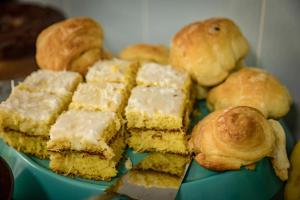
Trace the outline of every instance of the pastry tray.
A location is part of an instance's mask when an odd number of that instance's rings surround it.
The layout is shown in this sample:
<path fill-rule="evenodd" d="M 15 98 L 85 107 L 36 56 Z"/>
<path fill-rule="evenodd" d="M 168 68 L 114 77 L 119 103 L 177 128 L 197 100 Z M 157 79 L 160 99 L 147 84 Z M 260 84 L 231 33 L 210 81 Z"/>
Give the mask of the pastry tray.
<path fill-rule="evenodd" d="M 144 157 L 147 153 L 136 153 L 129 149 L 127 150 L 123 159 L 119 166 L 119 172 L 118 176 L 110 181 L 94 181 L 73 177 L 66 177 L 55 173 L 48 169 L 49 160 L 41 160 L 31 156 L 18 152 L 7 145 L 0 139 L 0 156 L 4 158 L 8 163 L 12 170 L 15 182 L 14 187 L 13 199 L 70 199 L 74 200 L 79 199 L 87 199 L 99 194 L 116 181 L 120 175 L 127 171 L 123 164 L 128 157 L 135 164 Z M 177 195 L 177 199 L 212 199 L 216 200 L 221 199 L 239 199 L 248 200 L 270 199 L 282 188 L 283 184 L 275 174 L 270 161 L 267 157 L 257 163 L 255 170 L 249 170 L 245 168 L 235 171 L 217 172 L 208 170 L 200 166 L 194 161 L 192 163 Z M 196 103 L 195 108 L 200 110 L 199 115 L 192 120 L 192 125 L 209 113 L 205 105 L 205 101 L 200 101 Z M 293 138 L 287 129 L 284 122 L 280 121 L 284 128 L 287 136 L 287 149 L 289 154 L 294 144 Z"/>

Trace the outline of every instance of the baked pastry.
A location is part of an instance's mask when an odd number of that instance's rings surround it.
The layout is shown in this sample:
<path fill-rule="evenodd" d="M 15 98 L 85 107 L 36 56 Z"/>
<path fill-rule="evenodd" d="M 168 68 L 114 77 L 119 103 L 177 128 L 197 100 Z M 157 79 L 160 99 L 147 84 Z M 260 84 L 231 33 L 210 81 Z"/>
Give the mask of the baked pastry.
<path fill-rule="evenodd" d="M 279 118 L 285 115 L 289 110 L 291 103 L 291 99 L 290 95 L 288 91 L 274 76 L 267 72 L 261 69 L 248 67 L 244 67 L 237 71 L 233 73 L 228 77 L 226 81 L 219 85 L 209 91 L 207 99 L 207 106 L 212 110 L 217 110 L 222 109 L 233 106 L 248 106 L 253 107 L 259 110 L 268 118 Z"/>
<path fill-rule="evenodd" d="M 279 122 L 271 119 L 269 121 L 273 129 L 275 138 L 275 143 L 272 155 L 272 159 L 271 159 L 273 167 L 277 176 L 282 180 L 287 180 L 288 178 L 288 170 L 290 166 L 290 164 L 287 156 L 286 147 L 286 138 L 285 133 L 282 127 Z"/>
<path fill-rule="evenodd" d="M 195 22 L 184 27 L 180 31 L 176 33 L 172 40 L 170 52 L 170 64 L 175 67 L 182 68 L 189 72 L 193 79 L 199 84 L 203 86 L 213 86 L 222 82 L 237 65 L 248 53 L 248 44 L 246 40 L 236 24 L 229 19 L 223 18 L 212 18 L 204 21 Z"/>
<path fill-rule="evenodd" d="M 207 168 L 219 171 L 240 169 L 241 166 L 251 166 L 256 162 L 265 157 L 270 157 L 276 174 L 282 181 L 287 180 L 289 164 L 285 147 L 285 134 L 280 124 L 274 120 L 267 120 L 257 109 L 244 106 L 239 106 L 221 110 L 215 111 L 207 116 L 195 126 L 192 132 L 192 136 L 189 142 L 189 146 L 196 154 L 195 160 L 201 165 Z"/>
<path fill-rule="evenodd" d="M 291 168 L 289 172 L 289 178 L 286 184 L 284 194 L 284 199 L 287 200 L 296 200 L 300 199 L 300 192 L 299 188 L 300 182 L 300 158 L 299 160 L 300 152 L 300 139 L 295 146 L 291 154 L 290 158 L 291 164 Z"/>
<path fill-rule="evenodd" d="M 153 62 L 161 64 L 166 64 L 168 63 L 169 55 L 169 49 L 163 45 L 159 45 L 145 44 L 141 43 L 139 44 L 131 45 L 122 50 L 119 56 L 122 59 L 134 61 L 145 62 Z"/>
<path fill-rule="evenodd" d="M 260 112 L 253 108 L 242 106 L 216 111 L 210 114 L 197 124 L 192 131 L 192 136 L 189 142 L 189 146 L 196 154 L 195 160 L 201 165 L 209 169 L 220 171 L 238 169 L 242 166 L 249 165 L 254 163 L 266 156 L 271 156 L 275 139 L 272 127 Z"/>
<path fill-rule="evenodd" d="M 100 25 L 95 21 L 86 17 L 78 17 L 65 20 L 61 22 L 52 25 L 41 32 L 38 37 L 36 44 L 37 51 L 36 54 L 36 59 L 39 67 L 47 69 L 58 70 L 68 70 L 80 72 L 81 74 L 85 74 L 90 66 L 92 65 L 101 58 L 101 52 L 103 41 L 103 31 Z"/>

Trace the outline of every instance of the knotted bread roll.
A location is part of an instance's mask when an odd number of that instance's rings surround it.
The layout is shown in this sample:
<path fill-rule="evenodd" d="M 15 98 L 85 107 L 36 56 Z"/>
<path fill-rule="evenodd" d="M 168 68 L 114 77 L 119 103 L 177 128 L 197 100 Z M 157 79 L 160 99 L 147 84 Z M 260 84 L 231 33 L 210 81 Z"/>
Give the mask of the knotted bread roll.
<path fill-rule="evenodd" d="M 288 91 L 274 76 L 267 72 L 261 69 L 248 67 L 244 67 L 237 71 L 233 73 L 228 77 L 226 81 L 219 85 L 209 91 L 207 99 L 207 106 L 212 110 L 216 110 L 223 109 L 234 106 L 246 106 L 253 107 L 259 110 L 268 118 L 279 118 L 285 115 L 289 110 L 291 103 L 291 97 Z"/>
<path fill-rule="evenodd" d="M 230 108 L 223 110 L 216 111 L 210 114 L 196 125 L 193 130 L 191 139 L 189 141 L 189 146 L 196 154 L 195 160 L 201 165 L 207 168 L 219 171 L 240 169 L 241 166 L 245 166 L 253 164 L 266 156 L 272 157 L 273 166 L 277 175 L 283 180 L 287 180 L 287 171 L 289 167 L 289 163 L 285 149 L 285 135 L 279 123 L 273 120 L 269 121 L 256 109 L 244 106 L 240 106 L 238 107 Z"/>
<path fill-rule="evenodd" d="M 203 86 L 213 86 L 223 81 L 236 66 L 241 62 L 248 52 L 248 44 L 246 40 L 236 24 L 231 20 L 224 18 L 213 18 L 206 20 L 193 23 L 186 26 L 176 33 L 172 40 L 170 52 L 170 64 L 174 66 L 174 67 L 183 68 L 189 72 L 193 79 Z"/>
<path fill-rule="evenodd" d="M 168 64 L 169 54 L 169 49 L 163 45 L 144 44 L 140 43 L 141 44 L 137 44 L 131 45 L 123 49 L 120 54 L 120 58 L 127 60 L 145 62 L 153 62 L 161 64 Z"/>
<path fill-rule="evenodd" d="M 80 17 L 76 18 L 72 18 L 52 25 L 42 31 L 38 37 L 36 45 L 37 50 L 36 55 L 36 59 L 39 67 L 54 70 L 68 70 L 80 72 L 81 74 L 85 74 L 91 65 L 102 57 L 104 52 L 102 47 L 103 41 L 103 32 L 101 26 L 95 21 L 86 17 Z"/>

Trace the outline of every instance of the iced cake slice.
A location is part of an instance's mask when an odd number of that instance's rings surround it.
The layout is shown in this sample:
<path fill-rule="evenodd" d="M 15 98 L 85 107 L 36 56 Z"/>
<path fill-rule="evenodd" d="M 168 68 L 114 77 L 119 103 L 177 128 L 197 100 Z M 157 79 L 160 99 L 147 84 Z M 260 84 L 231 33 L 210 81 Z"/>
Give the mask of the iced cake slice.
<path fill-rule="evenodd" d="M 73 96 L 70 106 L 71 109 L 81 109 L 95 111 L 111 111 L 121 113 L 124 109 L 128 95 L 124 84 L 120 83 L 81 83 L 78 87 Z"/>
<path fill-rule="evenodd" d="M 98 62 L 93 65 L 89 70 L 86 76 L 87 83 L 88 82 L 106 82 L 121 83 L 125 84 L 128 89 L 132 88 L 135 82 L 135 78 L 138 67 L 138 64 L 135 62 L 117 59 L 112 59 L 114 60 L 100 61 Z"/>
<path fill-rule="evenodd" d="M 70 110 L 60 115 L 55 124 L 51 127 L 50 134 L 50 139 L 47 145 L 49 151 L 58 151 L 56 152 L 68 151 L 89 152 L 89 153 L 101 155 L 106 158 L 109 159 L 113 157 L 114 153 L 112 149 L 108 144 L 110 141 L 117 133 L 120 130 L 121 126 L 120 120 L 114 112 L 98 112 L 79 110 Z"/>
<path fill-rule="evenodd" d="M 66 151 L 60 152 L 50 152 L 50 168 L 55 171 L 62 174 L 67 175 L 72 175 L 95 180 L 109 180 L 113 177 L 117 175 L 118 171 L 117 169 L 117 165 L 122 156 L 125 148 L 124 135 L 120 132 L 113 140 L 109 145 L 114 155 L 111 159 L 107 159 L 102 156 L 97 154 L 92 154 L 88 152 Z"/>
<path fill-rule="evenodd" d="M 6 143 L 14 148 L 19 151 L 36 156 L 42 159 L 45 159 L 49 157 L 47 149 L 47 142 L 48 138 L 39 136 L 33 136 L 27 135 L 23 133 L 11 130 L 2 130 L 4 131 L 0 131 L 0 135 L 1 137 Z"/>
<path fill-rule="evenodd" d="M 50 126 L 54 123 L 57 117 L 67 106 L 66 102 L 62 98 L 55 95 L 49 93 L 37 92 L 30 92 L 16 88 L 12 92 L 8 99 L 0 104 L 0 116 L 2 119 L 2 125 L 4 128 L 19 131 L 27 134 L 28 135 L 45 136 L 49 135 Z"/>
<path fill-rule="evenodd" d="M 43 70 L 39 70 L 34 72 L 26 78 L 23 82 L 18 85 L 18 88 L 26 90 L 33 92 L 46 92 L 54 94 L 61 96 L 66 96 L 70 97 L 72 93 L 76 88 L 78 84 L 82 81 L 82 78 L 80 74 L 75 72 L 65 71 L 59 71 Z"/>
<path fill-rule="evenodd" d="M 169 65 L 162 65 L 155 63 L 144 63 L 138 71 L 136 80 L 138 85 L 151 86 L 168 87 L 177 89 L 181 89 L 188 94 L 190 90 L 191 84 L 191 80 L 188 74 L 188 73 L 185 72 L 174 68 Z"/>
<path fill-rule="evenodd" d="M 184 128 L 184 121 L 185 109 L 187 104 L 186 97 L 183 91 L 179 89 L 169 88 L 154 87 L 140 86 L 136 86 L 132 91 L 125 112 L 127 123 L 128 128 L 136 128 L 157 129 L 161 130 L 165 129 L 170 130 L 178 130 Z"/>

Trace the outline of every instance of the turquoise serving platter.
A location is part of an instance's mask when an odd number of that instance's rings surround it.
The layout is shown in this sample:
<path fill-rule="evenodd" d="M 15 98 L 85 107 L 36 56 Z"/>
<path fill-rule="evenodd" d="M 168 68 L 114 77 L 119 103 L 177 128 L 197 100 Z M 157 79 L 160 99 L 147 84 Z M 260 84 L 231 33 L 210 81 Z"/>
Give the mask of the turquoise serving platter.
<path fill-rule="evenodd" d="M 13 199 L 17 200 L 22 199 L 43 199 L 48 200 L 70 199 L 74 200 L 81 199 L 87 199 L 103 192 L 106 188 L 114 183 L 126 170 L 124 166 L 124 161 L 129 157 L 134 164 L 138 163 L 147 153 L 136 153 L 129 149 L 126 152 L 124 158 L 120 164 L 119 169 L 119 173 L 117 177 L 108 182 L 102 181 L 93 181 L 85 179 L 68 177 L 56 174 L 49 169 L 49 160 L 41 160 L 31 156 L 26 155 L 15 150 L 7 145 L 0 139 L 0 155 L 4 158 L 11 168 L 14 176 L 14 186 Z M 216 200 L 220 199 L 251 200 L 255 199 L 260 200 L 270 199 L 282 188 L 283 184 L 277 177 L 268 158 L 264 158 L 258 162 L 255 170 L 249 170 L 245 168 L 235 171 L 217 172 L 208 170 L 202 167 L 193 161 L 189 169 L 177 195 L 177 199 L 212 199 Z M 193 125 L 209 113 L 205 106 L 205 101 L 199 101 L 194 108 L 199 109 L 201 114 L 192 120 Z M 285 126 L 284 122 L 280 121 L 285 129 L 287 138 L 287 151 L 290 152 L 293 147 L 294 143 L 292 136 Z"/>

